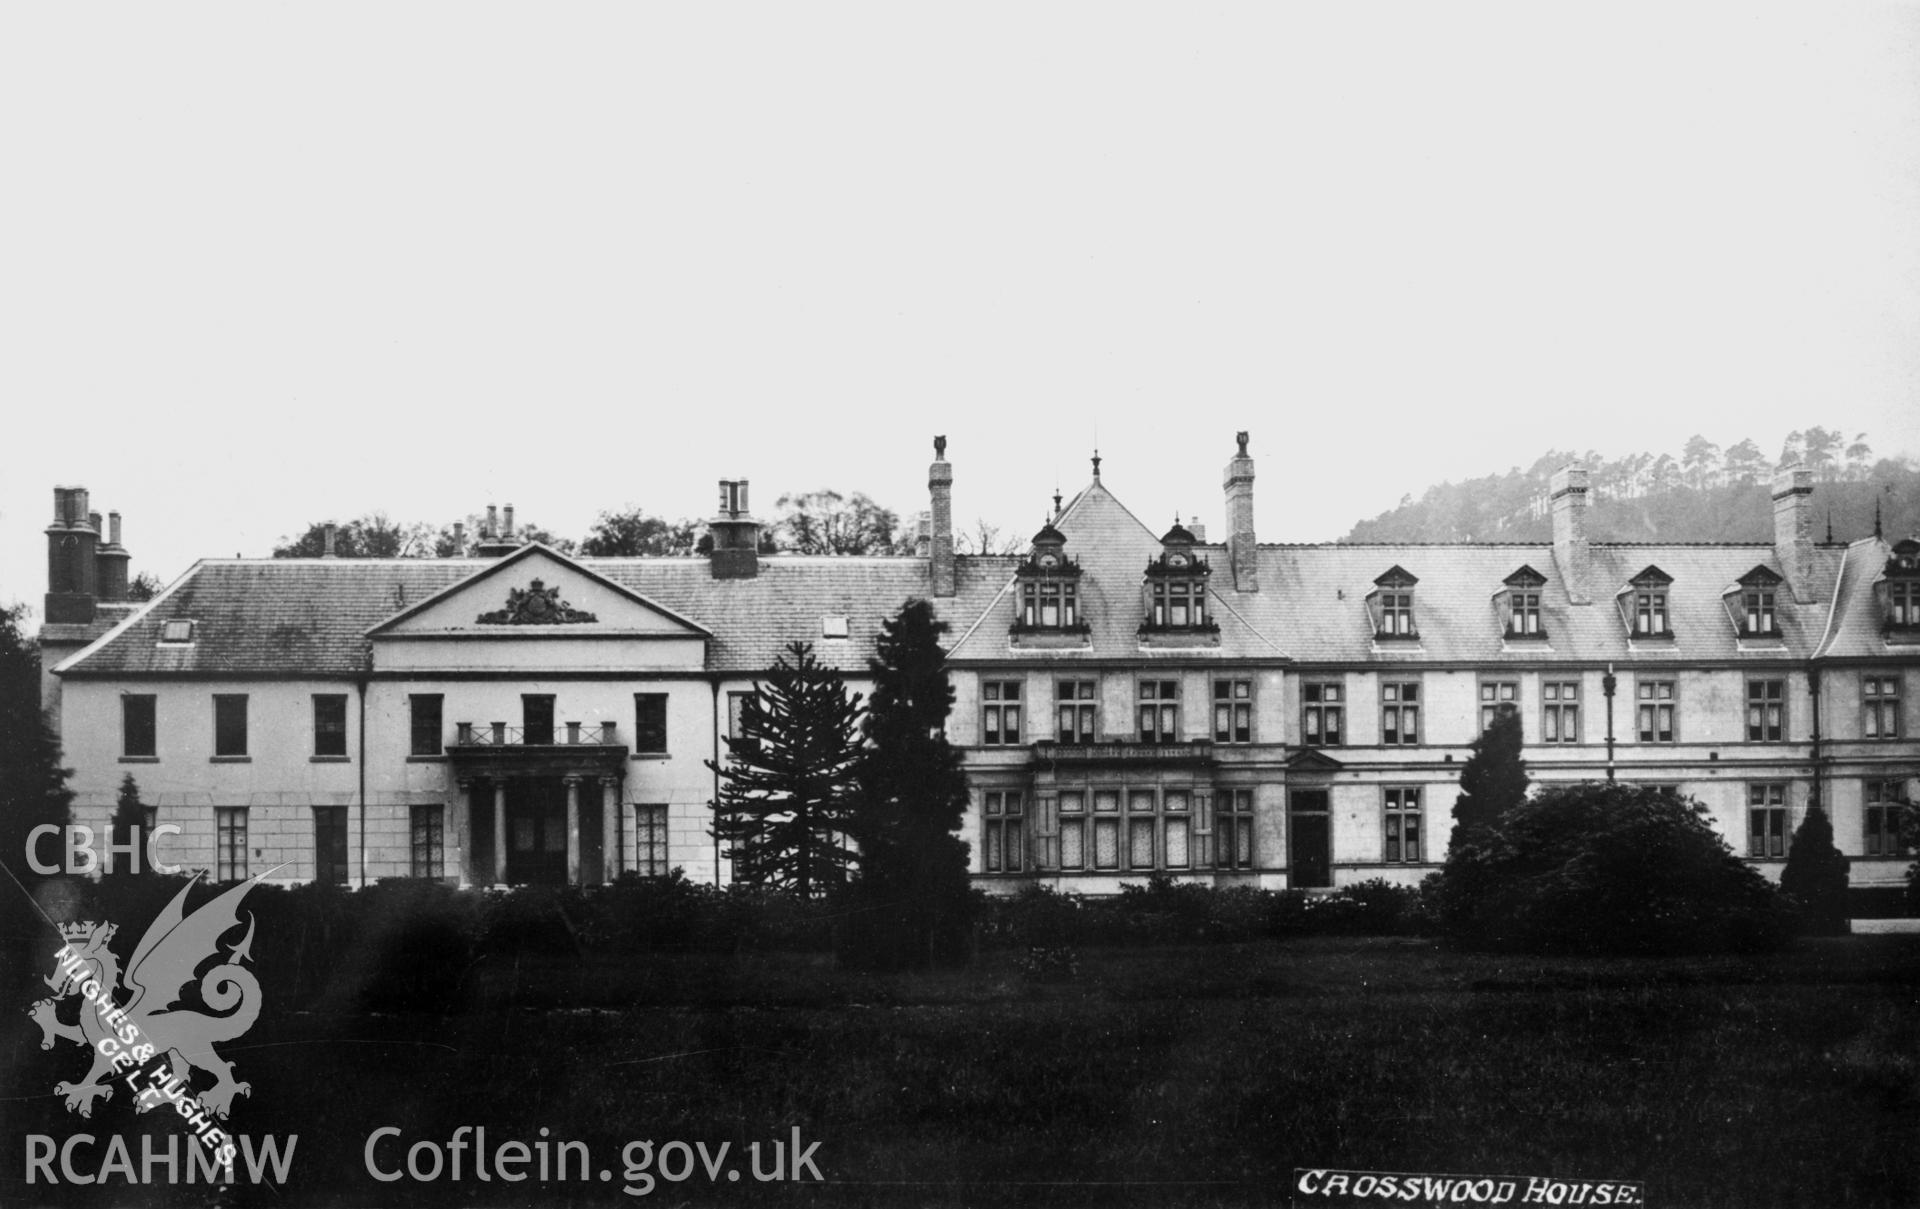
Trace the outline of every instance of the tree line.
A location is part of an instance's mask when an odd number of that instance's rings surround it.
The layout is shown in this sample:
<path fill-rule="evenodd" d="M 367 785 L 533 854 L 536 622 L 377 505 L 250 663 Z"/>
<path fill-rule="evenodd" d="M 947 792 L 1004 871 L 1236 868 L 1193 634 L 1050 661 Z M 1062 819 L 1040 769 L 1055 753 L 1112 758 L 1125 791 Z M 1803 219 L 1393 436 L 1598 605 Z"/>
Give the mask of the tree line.
<path fill-rule="evenodd" d="M 1851 540 L 1871 533 L 1877 515 L 1886 534 L 1905 534 L 1920 526 L 1920 466 L 1907 456 L 1876 457 L 1865 432 L 1848 440 L 1836 430 L 1816 426 L 1787 434 L 1777 457 L 1771 459 L 1749 437 L 1724 447 L 1697 433 L 1676 453 L 1633 453 L 1609 459 L 1594 451 L 1548 450 L 1526 467 L 1430 487 L 1418 499 L 1407 494 L 1394 509 L 1355 524 L 1343 540 L 1355 542 L 1544 541 L 1551 537 L 1550 483 L 1553 473 L 1570 463 L 1588 467 L 1591 493 L 1588 530 L 1596 540 L 1753 541 L 1771 537 L 1771 512 L 1766 498 L 1776 469 L 1804 463 L 1822 484 L 1820 522 L 1832 515 L 1835 540 Z"/>

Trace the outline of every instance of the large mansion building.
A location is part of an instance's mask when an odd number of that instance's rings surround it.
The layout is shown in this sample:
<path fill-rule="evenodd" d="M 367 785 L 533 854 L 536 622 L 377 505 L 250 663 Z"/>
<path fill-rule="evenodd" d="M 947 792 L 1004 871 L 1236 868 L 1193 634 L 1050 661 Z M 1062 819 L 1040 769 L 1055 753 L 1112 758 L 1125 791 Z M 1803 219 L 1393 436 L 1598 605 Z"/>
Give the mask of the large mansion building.
<path fill-rule="evenodd" d="M 706 553 L 689 557 L 571 558 L 490 523 L 469 555 L 444 559 L 204 559 L 146 603 L 130 603 L 117 513 L 104 529 L 83 488 L 56 488 L 42 644 L 46 702 L 74 771 L 75 821 L 104 827 L 128 772 L 157 823 L 176 825 L 162 859 L 215 875 L 365 884 L 384 877 L 434 878 L 463 885 L 605 881 L 628 871 L 726 883 L 730 865 L 710 831 L 718 762 L 757 676 L 799 640 L 865 691 L 880 624 L 911 597 L 930 600 L 944 621 L 955 701 L 948 737 L 963 750 L 973 801 L 965 832 L 978 882 L 1002 889 L 1034 882 L 1101 894 L 1157 871 L 1203 883 L 1316 888 L 1380 877 L 1414 882 L 1441 862 L 1467 748 L 1496 712 L 1518 710 L 1536 783 L 1608 778 L 1673 787 L 1705 804 L 1727 841 L 1774 876 L 1811 801 L 1826 804 L 1856 885 L 1899 882 L 1912 858 L 1900 849 L 1897 815 L 1920 770 L 1907 702 L 1920 693 L 1920 542 L 1815 541 L 1811 473 L 1792 467 L 1775 481 L 1772 543 L 1598 543 L 1587 538 L 1588 474 L 1570 466 L 1553 478 L 1551 544 L 1261 544 L 1255 538 L 1254 465 L 1243 433 L 1224 474 L 1226 532 L 1213 541 L 1197 525 L 1147 526 L 1094 474 L 1016 556 L 954 553 L 951 466 L 938 439 L 916 556 L 814 557 L 764 553 L 744 482 L 724 482 Z"/>

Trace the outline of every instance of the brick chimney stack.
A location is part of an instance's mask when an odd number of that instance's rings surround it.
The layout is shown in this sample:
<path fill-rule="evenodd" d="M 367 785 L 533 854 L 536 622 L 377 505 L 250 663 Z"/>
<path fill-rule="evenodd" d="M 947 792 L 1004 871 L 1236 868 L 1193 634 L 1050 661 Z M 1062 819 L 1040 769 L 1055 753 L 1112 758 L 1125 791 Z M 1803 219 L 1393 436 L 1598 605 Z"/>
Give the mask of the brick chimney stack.
<path fill-rule="evenodd" d="M 128 598 L 130 555 L 121 544 L 121 514 L 115 511 L 108 513 L 108 540 L 98 546 L 96 552 L 96 566 L 99 600 L 103 602 L 125 602 Z"/>
<path fill-rule="evenodd" d="M 1243 592 L 1258 592 L 1257 555 L 1253 500 L 1254 462 L 1247 452 L 1249 433 L 1241 430 L 1236 436 L 1238 451 L 1226 466 L 1223 480 L 1228 534 L 1226 542 L 1229 566 L 1236 590 Z"/>
<path fill-rule="evenodd" d="M 751 516 L 749 505 L 749 480 L 719 480 L 719 508 L 708 527 L 712 543 L 710 555 L 710 572 L 713 579 L 756 578 L 758 573 L 759 522 Z"/>
<path fill-rule="evenodd" d="M 336 542 L 337 538 L 337 530 L 334 523 L 328 522 L 323 527 L 323 546 L 321 557 L 327 559 L 337 558 Z"/>
<path fill-rule="evenodd" d="M 1584 605 L 1593 603 L 1589 584 L 1590 572 L 1590 548 L 1588 535 L 1589 471 L 1584 467 L 1569 464 L 1553 474 L 1550 483 L 1554 560 L 1573 604 Z"/>
<path fill-rule="evenodd" d="M 930 573 L 932 593 L 936 597 L 952 597 L 956 591 L 956 573 L 952 517 L 952 468 L 945 458 L 946 436 L 940 435 L 934 438 L 935 459 L 929 468 L 929 489 L 931 497 Z"/>
<path fill-rule="evenodd" d="M 511 553 L 516 547 L 510 536 L 512 521 L 512 505 L 507 505 L 507 522 L 508 534 L 503 534 L 499 526 L 499 516 L 497 506 L 489 502 L 480 539 L 473 552 L 476 556 L 484 558 L 499 558 Z"/>
<path fill-rule="evenodd" d="M 1772 489 L 1774 528 L 1774 551 L 1797 604 L 1814 602 L 1813 577 L 1814 522 L 1812 501 L 1813 473 L 1802 463 L 1778 471 Z"/>
<path fill-rule="evenodd" d="M 87 490 L 81 487 L 55 487 L 55 518 L 45 531 L 48 539 L 48 590 L 45 595 L 43 618 L 49 624 L 90 624 L 94 619 L 99 589 L 98 526 L 90 517 Z"/>

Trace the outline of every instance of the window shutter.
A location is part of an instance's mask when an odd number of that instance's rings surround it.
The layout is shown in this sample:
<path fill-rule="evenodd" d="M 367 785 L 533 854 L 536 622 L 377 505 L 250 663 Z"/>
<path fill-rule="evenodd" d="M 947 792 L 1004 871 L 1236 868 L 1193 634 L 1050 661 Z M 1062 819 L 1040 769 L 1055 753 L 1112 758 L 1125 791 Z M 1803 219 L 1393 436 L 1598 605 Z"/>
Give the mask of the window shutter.
<path fill-rule="evenodd" d="M 1057 796 L 1052 795 L 1037 797 L 1030 827 L 1032 867 L 1041 870 L 1054 870 L 1059 868 L 1059 825 Z"/>
<path fill-rule="evenodd" d="M 1214 865 L 1214 850 L 1213 839 L 1214 821 L 1212 795 L 1207 789 L 1196 789 L 1192 797 L 1193 831 L 1190 855 L 1190 867 L 1196 870 L 1210 868 Z"/>

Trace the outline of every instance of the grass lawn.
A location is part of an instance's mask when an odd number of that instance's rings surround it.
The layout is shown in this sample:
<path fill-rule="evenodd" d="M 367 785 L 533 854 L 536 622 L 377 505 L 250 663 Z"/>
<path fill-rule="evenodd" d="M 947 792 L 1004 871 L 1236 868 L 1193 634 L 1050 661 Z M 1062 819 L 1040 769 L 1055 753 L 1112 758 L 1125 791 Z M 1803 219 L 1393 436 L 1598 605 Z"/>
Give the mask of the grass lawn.
<path fill-rule="evenodd" d="M 622 1145 L 632 1138 L 727 1144 L 742 1180 L 657 1182 L 647 1202 L 890 1205 L 1073 1204 L 1287 1204 L 1291 1169 L 1304 1166 L 1642 1181 L 1654 1206 L 1920 1205 L 1920 935 L 1814 940 L 1776 958 L 1581 961 L 1463 955 L 1410 939 L 1316 940 L 1157 950 L 1089 950 L 1071 981 L 1033 985 L 1019 975 L 1019 954 L 988 953 L 969 971 L 914 977 L 849 976 L 809 954 L 486 962 L 469 973 L 466 1011 L 450 1016 L 268 1015 L 226 1052 L 254 1092 L 234 1109 L 237 1131 L 300 1135 L 286 1187 L 237 1187 L 224 1200 L 258 1205 L 531 1205 L 623 1202 Z M 37 1031 L 20 1016 L 5 1034 L 5 1099 L 0 1204 L 209 1204 L 206 1187 L 23 1187 L 22 1134 L 161 1133 L 175 1122 L 133 1117 L 123 1092 L 84 1123 L 41 1092 L 80 1073 L 76 1049 L 39 1052 Z M 397 1168 L 414 1141 L 444 1143 L 457 1125 L 485 1125 L 489 1140 L 583 1139 L 612 1182 L 375 1182 L 362 1162 L 369 1132 L 398 1125 L 379 1161 Z M 797 1126 L 825 1182 L 762 1183 L 745 1176 L 747 1143 L 789 1139 Z"/>

